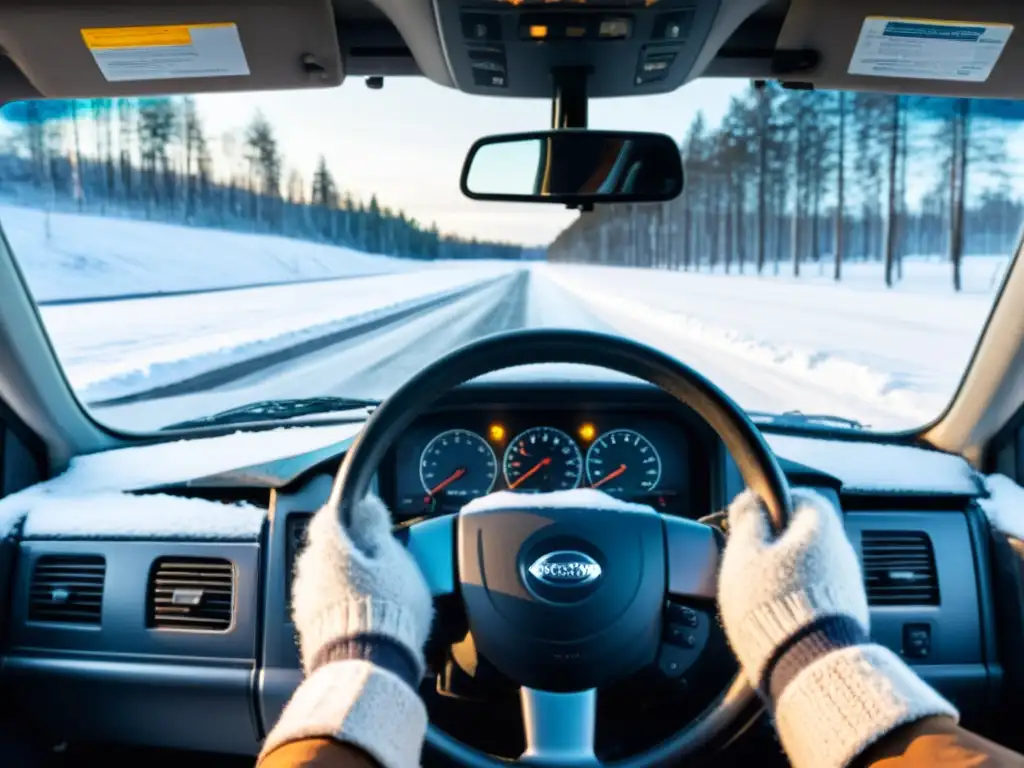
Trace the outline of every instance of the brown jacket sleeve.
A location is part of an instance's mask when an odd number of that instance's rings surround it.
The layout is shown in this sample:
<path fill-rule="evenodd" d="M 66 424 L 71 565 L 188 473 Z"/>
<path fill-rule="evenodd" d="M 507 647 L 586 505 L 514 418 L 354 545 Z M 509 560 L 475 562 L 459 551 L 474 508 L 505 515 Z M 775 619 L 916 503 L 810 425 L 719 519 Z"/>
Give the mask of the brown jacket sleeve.
<path fill-rule="evenodd" d="M 896 729 L 867 750 L 854 765 L 861 768 L 1024 768 L 1024 756 L 1003 747 L 956 725 L 952 719 L 944 717 L 931 717 Z"/>
<path fill-rule="evenodd" d="M 317 739 L 302 740 L 284 744 L 266 755 L 259 762 L 256 768 L 378 768 L 376 761 L 364 752 L 356 747 L 329 739 Z"/>
<path fill-rule="evenodd" d="M 1024 768 L 1024 756 L 959 727 L 949 718 L 933 717 L 896 729 L 866 751 L 854 764 L 859 768 Z M 375 761 L 357 748 L 327 739 L 309 739 L 284 745 L 265 756 L 257 768 L 377 768 Z"/>

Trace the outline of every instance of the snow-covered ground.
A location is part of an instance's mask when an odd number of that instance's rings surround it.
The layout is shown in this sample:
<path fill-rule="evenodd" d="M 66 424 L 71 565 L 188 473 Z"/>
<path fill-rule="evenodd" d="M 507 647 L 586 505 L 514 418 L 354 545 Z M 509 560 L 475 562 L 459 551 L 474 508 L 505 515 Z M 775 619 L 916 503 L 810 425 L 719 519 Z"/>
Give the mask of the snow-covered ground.
<path fill-rule="evenodd" d="M 249 234 L 109 217 L 48 212 L 18 206 L 0 205 L 0 224 L 36 298 L 39 302 L 84 297 L 100 297 L 139 293 L 166 292 L 398 272 L 422 265 L 418 262 L 366 254 L 351 249 L 276 236 Z"/>
<path fill-rule="evenodd" d="M 831 280 L 830 263 L 805 264 L 799 280 L 786 275 L 789 265 L 781 263 L 778 277 L 769 263 L 765 276 L 688 273 L 607 267 L 509 263 L 446 263 L 425 265 L 289 239 L 67 214 L 48 216 L 36 210 L 0 206 L 0 221 L 37 299 L 169 291 L 339 276 L 346 280 L 244 289 L 218 293 L 42 307 L 43 319 L 72 383 L 87 403 L 134 395 L 243 362 L 263 361 L 268 354 L 413 307 L 424 308 L 396 322 L 378 324 L 326 346 L 246 371 L 219 384 L 101 408 L 100 417 L 126 428 L 152 428 L 258 399 L 314 395 L 385 396 L 418 369 L 459 344 L 501 329 L 535 326 L 583 327 L 627 335 L 670 352 L 707 375 L 749 410 L 797 410 L 846 416 L 882 429 L 911 427 L 937 415 L 956 387 L 988 313 L 1008 262 L 1005 257 L 970 257 L 964 261 L 964 292 L 951 291 L 949 265 L 942 259 L 906 258 L 901 282 L 893 289 L 883 287 L 881 263 L 847 263 L 841 284 Z"/>
<path fill-rule="evenodd" d="M 831 279 L 710 275 L 621 268 L 565 266 L 540 267 L 544 275 L 620 332 L 668 351 L 701 370 L 747 408 L 774 411 L 784 408 L 846 416 L 879 427 L 911 426 L 937 416 L 957 386 L 989 312 L 1007 260 L 978 257 L 964 262 L 965 292 L 955 295 L 949 287 L 949 265 L 935 260 L 905 260 L 903 282 L 893 290 L 882 286 L 880 264 L 847 264 L 847 277 L 837 285 Z"/>
<path fill-rule="evenodd" d="M 475 269 L 452 269 L 357 278 L 343 281 L 246 289 L 231 292 L 41 307 L 44 322 L 70 381 L 85 401 L 108 399 L 159 386 L 343 329 L 429 299 L 438 299 L 509 271 L 509 267 L 488 265 Z"/>

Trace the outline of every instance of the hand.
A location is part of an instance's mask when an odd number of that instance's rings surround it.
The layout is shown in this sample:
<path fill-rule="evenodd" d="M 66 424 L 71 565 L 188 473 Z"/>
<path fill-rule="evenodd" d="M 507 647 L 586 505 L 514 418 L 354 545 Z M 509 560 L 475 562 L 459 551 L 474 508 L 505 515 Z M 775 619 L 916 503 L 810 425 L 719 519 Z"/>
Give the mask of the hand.
<path fill-rule="evenodd" d="M 415 690 L 424 672 L 423 649 L 432 619 L 431 594 L 414 560 L 392 535 L 389 511 L 377 497 L 368 497 L 355 507 L 349 528 L 342 530 L 336 508 L 328 504 L 309 523 L 306 546 L 297 561 L 292 600 L 303 667 L 307 674 L 265 742 L 263 756 L 290 741 L 312 738 L 327 738 L 356 745 L 370 755 L 383 768 L 411 768 L 418 766 L 427 722 L 426 708 Z"/>
<path fill-rule="evenodd" d="M 333 508 L 325 507 L 314 516 L 307 530 L 307 543 L 296 564 L 292 593 L 293 617 L 299 635 L 302 663 L 308 675 L 335 655 L 337 647 L 362 638 L 383 639 L 400 647 L 414 661 L 416 684 L 423 673 L 423 648 L 430 630 L 433 608 L 429 589 L 415 561 L 392 535 L 390 513 L 379 498 L 370 495 L 355 507 L 348 532 L 343 530 Z"/>
<path fill-rule="evenodd" d="M 777 536 L 770 531 L 767 514 L 758 498 L 747 490 L 729 508 L 729 536 L 719 576 L 719 604 L 725 631 L 747 678 L 773 708 L 780 739 L 795 768 L 839 768 L 847 765 L 869 746 L 898 726 L 937 714 L 957 718 L 957 710 L 917 676 L 893 651 L 869 641 L 869 612 L 859 562 L 843 528 L 841 512 L 824 497 L 808 490 L 793 490 L 794 514 L 786 530 Z"/>
<path fill-rule="evenodd" d="M 858 559 L 844 531 L 839 511 L 821 496 L 808 490 L 793 490 L 794 515 L 785 532 L 777 538 L 770 531 L 767 515 L 759 499 L 750 490 L 738 496 L 729 509 L 728 540 L 719 576 L 719 603 L 725 631 L 751 685 L 759 689 L 765 682 L 766 667 L 778 648 L 806 627 L 830 616 L 853 623 L 850 629 L 866 638 L 869 627 L 869 612 Z"/>

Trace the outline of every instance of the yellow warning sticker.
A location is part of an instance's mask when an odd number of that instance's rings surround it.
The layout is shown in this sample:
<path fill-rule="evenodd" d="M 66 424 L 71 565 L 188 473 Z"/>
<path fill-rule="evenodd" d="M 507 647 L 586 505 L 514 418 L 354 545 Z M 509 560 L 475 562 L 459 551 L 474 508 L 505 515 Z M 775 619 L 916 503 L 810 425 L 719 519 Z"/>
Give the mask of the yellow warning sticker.
<path fill-rule="evenodd" d="M 117 48 L 151 46 L 184 45 L 191 44 L 190 28 L 186 25 L 155 26 L 100 28 L 81 29 L 82 35 L 87 47 L 91 49 L 104 48 Z"/>
<path fill-rule="evenodd" d="M 90 28 L 81 29 L 82 38 L 107 81 L 124 81 L 248 75 L 249 70 L 236 25 L 229 22 L 182 25 Z"/>

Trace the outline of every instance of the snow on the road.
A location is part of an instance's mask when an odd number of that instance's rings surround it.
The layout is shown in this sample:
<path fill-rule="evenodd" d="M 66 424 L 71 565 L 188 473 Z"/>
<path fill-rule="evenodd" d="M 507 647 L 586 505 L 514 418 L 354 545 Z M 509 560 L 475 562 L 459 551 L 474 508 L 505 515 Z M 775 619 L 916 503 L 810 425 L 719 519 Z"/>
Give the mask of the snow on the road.
<path fill-rule="evenodd" d="M 1009 262 L 1005 257 L 972 257 L 964 260 L 964 292 L 951 292 L 949 263 L 942 259 L 904 258 L 901 281 L 892 289 L 884 288 L 880 263 L 845 263 L 842 283 L 831 280 L 831 263 L 804 264 L 800 279 L 774 275 L 775 264 L 767 264 L 765 277 L 590 266 L 534 265 L 524 308 L 526 325 L 588 328 L 620 333 L 663 349 L 696 367 L 749 409 L 814 411 L 846 416 L 879 428 L 908 427 L 936 416 L 958 384 Z M 0 205 L 0 221 L 36 300 L 172 291 L 337 277 L 347 280 L 237 290 L 225 293 L 42 308 L 45 324 L 72 384 L 85 401 L 101 400 L 155 387 L 341 329 L 356 322 L 522 268 L 522 263 L 422 263 L 366 254 L 349 249 L 274 236 L 239 233 L 134 220 L 61 213 Z M 208 395 L 227 408 L 233 395 L 297 396 L 320 388 L 339 394 L 379 395 L 450 346 L 468 341 L 475 329 L 488 327 L 486 301 L 501 302 L 500 290 L 475 299 L 312 357 Z M 191 402 L 185 411 L 213 411 Z M 315 379 L 296 374 L 316 370 Z"/>
<path fill-rule="evenodd" d="M 228 294 L 203 294 L 40 308 L 45 324 L 72 386 L 85 401 L 106 399 L 168 383 L 300 341 L 321 336 L 430 297 L 439 297 L 509 272 L 509 265 L 487 265 L 360 278 L 339 282 L 289 285 L 233 291 Z"/>
<path fill-rule="evenodd" d="M 0 223 L 37 302 L 82 297 L 100 297 L 149 292 L 164 292 L 396 272 L 424 266 L 419 262 L 369 254 L 347 248 L 264 234 L 252 234 L 82 214 L 58 213 L 11 205 L 0 205 Z"/>
<path fill-rule="evenodd" d="M 949 265 L 920 259 L 905 262 L 905 281 L 890 291 L 881 284 L 878 265 L 872 265 L 873 281 L 858 273 L 858 264 L 847 265 L 847 280 L 837 285 L 824 276 L 789 279 L 729 276 L 608 267 L 545 265 L 534 268 L 538 277 L 549 279 L 618 331 L 659 347 L 700 368 L 748 409 L 822 411 L 863 421 L 880 428 L 908 427 L 935 417 L 956 388 L 998 289 L 1005 260 L 975 258 L 965 260 L 965 281 L 969 291 L 955 295 L 948 287 Z"/>
<path fill-rule="evenodd" d="M 130 430 L 155 430 L 168 424 L 213 413 L 248 402 L 267 399 L 330 395 L 379 398 L 386 396 L 424 366 L 479 335 L 483 320 L 509 290 L 507 281 L 497 281 L 492 285 L 429 312 L 417 315 L 310 354 L 299 356 L 249 375 L 223 388 L 123 404 L 103 406 L 98 412 L 103 421 Z"/>

